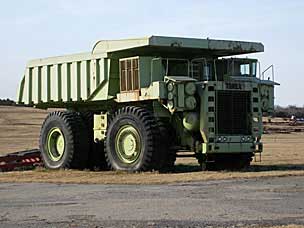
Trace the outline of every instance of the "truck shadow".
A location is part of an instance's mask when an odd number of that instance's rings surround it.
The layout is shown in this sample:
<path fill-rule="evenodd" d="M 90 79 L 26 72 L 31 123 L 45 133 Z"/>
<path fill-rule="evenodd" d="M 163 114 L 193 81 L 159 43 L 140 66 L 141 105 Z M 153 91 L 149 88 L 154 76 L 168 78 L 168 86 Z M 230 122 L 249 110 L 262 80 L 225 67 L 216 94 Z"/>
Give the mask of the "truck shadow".
<path fill-rule="evenodd" d="M 277 165 L 251 165 L 250 167 L 239 170 L 233 169 L 224 169 L 210 170 L 213 171 L 221 171 L 240 172 L 256 172 L 275 171 L 289 171 L 304 170 L 304 164 L 279 164 Z M 189 164 L 179 164 L 177 165 L 176 165 L 173 171 L 173 173 L 183 173 L 198 172 L 202 171 L 199 165 Z"/>

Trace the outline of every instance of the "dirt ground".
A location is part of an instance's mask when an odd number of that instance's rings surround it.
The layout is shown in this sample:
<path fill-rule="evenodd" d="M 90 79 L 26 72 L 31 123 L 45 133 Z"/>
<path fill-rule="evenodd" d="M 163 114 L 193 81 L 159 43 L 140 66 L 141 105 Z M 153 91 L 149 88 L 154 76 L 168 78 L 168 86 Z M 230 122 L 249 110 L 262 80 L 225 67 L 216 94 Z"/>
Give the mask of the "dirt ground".
<path fill-rule="evenodd" d="M 0 155 L 23 150 L 38 148 L 38 141 L 40 129 L 43 122 L 48 112 L 44 110 L 22 107 L 4 106 L 0 106 Z"/>
<path fill-rule="evenodd" d="M 48 171 L 43 169 L 39 169 L 32 171 L 20 172 L 0 173 L 0 182 L 44 182 L 77 183 L 127 183 L 131 184 L 164 183 L 169 183 L 181 181 L 193 181 L 238 178 L 247 178 L 268 176 L 273 176 L 304 175 L 304 131 L 294 132 L 294 129 L 304 128 L 304 126 L 289 126 L 286 121 L 276 119 L 266 125 L 265 131 L 271 130 L 272 133 L 263 135 L 264 149 L 262 156 L 262 162 L 252 162 L 252 166 L 248 169 L 241 172 L 230 172 L 226 171 L 216 172 L 201 172 L 195 159 L 184 158 L 182 159 L 177 159 L 175 172 L 170 174 L 162 174 L 155 172 L 139 173 L 134 174 L 115 172 L 65 171 Z M 31 108 L 0 106 L 0 155 L 2 154 L 29 149 L 38 148 L 38 141 L 40 128 L 43 121 L 48 112 L 44 110 L 40 110 Z M 279 132 L 285 129 L 284 133 L 274 133 Z"/>

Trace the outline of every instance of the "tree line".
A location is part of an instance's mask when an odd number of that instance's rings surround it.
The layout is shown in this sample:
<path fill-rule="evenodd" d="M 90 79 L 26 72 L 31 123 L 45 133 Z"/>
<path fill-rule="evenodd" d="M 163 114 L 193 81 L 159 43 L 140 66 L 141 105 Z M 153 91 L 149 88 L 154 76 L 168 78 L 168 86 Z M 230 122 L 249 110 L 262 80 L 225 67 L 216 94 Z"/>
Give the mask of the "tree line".
<path fill-rule="evenodd" d="M 16 104 L 16 102 L 12 100 L 11 101 L 8 97 L 7 99 L 0 99 L 0 105 L 11 106 L 15 106 Z"/>
<path fill-rule="evenodd" d="M 304 118 L 304 106 L 302 107 L 298 107 L 294 105 L 290 105 L 286 107 L 279 106 L 275 106 L 274 113 L 271 115 L 274 117 L 290 118 L 293 115 L 297 117 L 298 118 Z"/>

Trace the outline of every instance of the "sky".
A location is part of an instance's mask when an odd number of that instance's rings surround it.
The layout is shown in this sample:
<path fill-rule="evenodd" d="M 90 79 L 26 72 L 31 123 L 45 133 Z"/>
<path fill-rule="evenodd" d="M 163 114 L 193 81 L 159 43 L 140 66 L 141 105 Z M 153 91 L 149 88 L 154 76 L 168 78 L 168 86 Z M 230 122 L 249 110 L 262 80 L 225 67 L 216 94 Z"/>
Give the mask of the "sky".
<path fill-rule="evenodd" d="M 104 39 L 115 39 L 139 37 L 151 35 L 157 35 L 220 39 L 254 41 L 262 42 L 265 47 L 265 52 L 246 56 L 257 58 L 261 61 L 261 68 L 264 69 L 273 63 L 275 69 L 275 80 L 282 85 L 276 87 L 275 97 L 275 104 L 283 106 L 292 105 L 304 106 L 304 63 L 302 59 L 304 48 L 304 1 L 300 0 L 272 0 L 257 1 L 231 0 L 227 1 L 189 0 L 185 1 L 177 0 L 136 0 L 126 0 L 122 1 L 114 0 L 48 0 L 0 0 L 0 98 L 8 98 L 15 99 L 18 84 L 23 74 L 27 61 L 31 59 L 90 51 L 97 40 Z"/>

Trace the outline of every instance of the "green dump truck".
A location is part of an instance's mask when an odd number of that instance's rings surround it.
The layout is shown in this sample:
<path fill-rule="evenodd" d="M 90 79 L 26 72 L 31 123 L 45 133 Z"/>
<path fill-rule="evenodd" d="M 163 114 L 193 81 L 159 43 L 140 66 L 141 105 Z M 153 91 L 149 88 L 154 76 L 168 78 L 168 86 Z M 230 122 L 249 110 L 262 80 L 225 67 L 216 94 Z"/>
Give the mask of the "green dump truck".
<path fill-rule="evenodd" d="M 277 83 L 272 79 L 264 80 L 261 73 L 257 73 L 260 64 L 257 59 L 230 57 L 236 55 L 263 52 L 265 47 L 260 43 L 238 41 L 152 36 L 142 38 L 118 40 L 103 40 L 96 43 L 91 52 L 79 54 L 39 59 L 29 61 L 19 87 L 17 97 L 18 103 L 43 109 L 51 108 L 59 110 L 50 113 L 42 124 L 40 139 L 40 149 L 45 166 L 50 169 L 69 168 L 90 168 L 97 167 L 131 171 L 160 170 L 170 170 L 174 165 L 177 156 L 194 156 L 203 168 L 232 167 L 241 168 L 249 165 L 255 152 L 262 152 L 262 113 L 271 113 L 274 107 L 274 87 Z"/>

